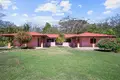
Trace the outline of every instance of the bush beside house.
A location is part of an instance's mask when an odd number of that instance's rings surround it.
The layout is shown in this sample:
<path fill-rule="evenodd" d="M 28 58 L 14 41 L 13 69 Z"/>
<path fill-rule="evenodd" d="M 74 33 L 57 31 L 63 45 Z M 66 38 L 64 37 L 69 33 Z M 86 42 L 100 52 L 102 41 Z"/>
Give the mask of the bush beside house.
<path fill-rule="evenodd" d="M 65 34 L 59 34 L 59 37 L 56 38 L 56 41 L 57 45 L 62 45 L 65 40 L 64 35 Z"/>
<path fill-rule="evenodd" d="M 8 44 L 4 41 L 0 41 L 0 47 L 3 47 L 7 45 Z"/>
<path fill-rule="evenodd" d="M 29 34 L 25 32 L 18 32 L 16 36 L 15 35 L 15 40 L 19 42 L 19 43 L 21 47 L 24 43 L 25 45 L 25 46 L 21 48 L 27 49 L 28 48 L 27 43 L 28 43 L 32 40 L 32 36 Z"/>
<path fill-rule="evenodd" d="M 112 51 L 117 53 L 118 52 L 120 51 L 120 41 L 117 39 L 100 39 L 102 40 L 98 41 L 97 45 L 100 49 Z"/>
<path fill-rule="evenodd" d="M 0 47 L 4 47 L 9 45 L 8 44 L 9 42 L 12 46 L 13 44 L 13 38 L 11 37 L 5 37 L 1 36 L 0 39 Z"/>

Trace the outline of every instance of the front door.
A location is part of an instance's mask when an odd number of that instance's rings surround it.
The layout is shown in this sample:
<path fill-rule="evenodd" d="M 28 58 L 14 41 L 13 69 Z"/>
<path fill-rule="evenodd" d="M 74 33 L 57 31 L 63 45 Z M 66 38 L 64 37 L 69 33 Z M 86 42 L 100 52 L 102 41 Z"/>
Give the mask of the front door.
<path fill-rule="evenodd" d="M 41 47 L 40 40 L 40 38 L 38 38 L 38 47 Z"/>

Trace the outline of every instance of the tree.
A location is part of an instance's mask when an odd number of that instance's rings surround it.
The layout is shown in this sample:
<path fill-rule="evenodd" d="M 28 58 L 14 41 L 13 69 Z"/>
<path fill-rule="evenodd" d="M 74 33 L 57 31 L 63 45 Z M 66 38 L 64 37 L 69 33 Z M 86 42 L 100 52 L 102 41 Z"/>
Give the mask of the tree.
<path fill-rule="evenodd" d="M 13 23 L 8 21 L 4 21 L 0 20 L 0 33 L 15 33 L 19 31 L 23 31 L 22 27 L 19 27 L 17 26 Z"/>
<path fill-rule="evenodd" d="M 23 25 L 23 29 L 25 32 L 29 32 L 31 27 L 31 24 L 30 23 L 26 23 Z"/>
<path fill-rule="evenodd" d="M 113 31 L 114 30 L 117 37 L 120 37 L 120 14 L 118 14 L 109 18 L 108 24 L 113 27 Z"/>
<path fill-rule="evenodd" d="M 23 31 L 22 32 L 18 32 L 16 36 L 15 35 L 15 40 L 19 42 L 20 44 L 20 46 L 24 44 L 30 43 L 29 42 L 31 41 L 32 37 L 32 36 L 27 33 Z M 27 46 L 28 45 L 26 45 L 26 46 Z"/>
<path fill-rule="evenodd" d="M 87 30 L 88 32 L 92 32 L 96 33 L 99 32 L 99 29 L 97 25 L 95 24 L 89 24 Z"/>
<path fill-rule="evenodd" d="M 103 21 L 100 25 L 100 22 L 98 26 L 101 28 L 102 28 L 102 32 L 106 34 L 110 34 L 115 35 L 119 37 L 120 37 L 119 33 L 120 35 L 120 27 L 119 29 L 120 25 L 120 14 L 116 14 L 116 15 L 108 18 L 104 20 Z"/>
<path fill-rule="evenodd" d="M 92 32 L 97 33 L 106 34 L 115 35 L 115 32 L 114 27 L 112 27 L 109 23 L 108 19 L 106 19 L 101 22 L 93 24 L 89 24 L 88 28 L 87 29 L 88 32 Z"/>
<path fill-rule="evenodd" d="M 120 14 L 116 14 L 115 16 L 110 17 L 108 21 L 109 23 L 112 27 L 116 27 L 116 26 L 120 25 Z"/>
<path fill-rule="evenodd" d="M 56 40 L 57 44 L 61 44 L 65 41 L 64 34 L 59 34 L 59 38 L 58 36 Z"/>
<path fill-rule="evenodd" d="M 40 32 L 41 34 L 42 30 L 41 26 L 40 26 L 36 24 L 32 24 L 31 31 L 38 32 Z"/>
<path fill-rule="evenodd" d="M 120 25 L 117 25 L 115 28 L 115 32 L 116 36 L 120 38 Z"/>
<path fill-rule="evenodd" d="M 51 28 L 51 24 L 47 22 L 45 26 L 46 27 L 44 27 L 42 32 L 45 33 L 49 33 Z"/>
<path fill-rule="evenodd" d="M 57 27 L 52 27 L 50 28 L 48 33 L 53 34 L 59 34 L 60 32 Z"/>
<path fill-rule="evenodd" d="M 61 32 L 66 33 L 75 33 L 76 34 L 81 33 L 86 31 L 88 24 L 87 20 L 83 20 L 74 18 L 67 16 L 69 17 L 66 17 L 59 21 L 60 29 Z"/>
<path fill-rule="evenodd" d="M 110 28 L 109 30 L 108 28 L 104 34 L 115 35 L 115 32 L 113 28 Z"/>
<path fill-rule="evenodd" d="M 8 21 L 4 21 L 0 20 L 0 34 L 8 33 L 6 34 L 11 33 L 17 33 L 18 31 L 22 31 L 22 28 L 21 27 L 17 27 L 15 24 Z M 9 43 L 11 45 L 13 45 L 13 42 L 14 38 L 12 37 L 0 37 L 2 39 L 0 39 L 2 43 Z M 6 45 L 7 45 L 8 44 L 6 44 Z"/>

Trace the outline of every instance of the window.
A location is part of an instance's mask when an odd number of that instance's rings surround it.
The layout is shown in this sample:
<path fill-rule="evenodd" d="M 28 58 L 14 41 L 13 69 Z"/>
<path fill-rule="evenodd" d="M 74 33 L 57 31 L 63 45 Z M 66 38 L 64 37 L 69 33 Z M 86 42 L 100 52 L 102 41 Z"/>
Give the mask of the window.
<path fill-rule="evenodd" d="M 95 38 L 91 38 L 93 39 L 90 39 L 90 43 L 92 44 L 96 43 L 96 39 Z"/>
<path fill-rule="evenodd" d="M 66 42 L 71 42 L 71 39 L 66 39 L 65 43 Z"/>
<path fill-rule="evenodd" d="M 47 39 L 47 42 L 54 42 L 54 41 L 53 37 L 52 39 Z"/>

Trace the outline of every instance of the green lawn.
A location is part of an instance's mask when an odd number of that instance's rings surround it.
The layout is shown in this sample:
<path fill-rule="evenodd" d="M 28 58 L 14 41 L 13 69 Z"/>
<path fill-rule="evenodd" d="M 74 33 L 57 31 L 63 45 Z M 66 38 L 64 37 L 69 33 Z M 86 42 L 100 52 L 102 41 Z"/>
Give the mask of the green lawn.
<path fill-rule="evenodd" d="M 120 80 L 120 54 L 117 54 L 109 52 L 88 51 L 81 51 L 76 49 L 60 47 L 53 47 L 53 48 L 37 50 L 13 50 L 8 52 L 2 53 L 0 53 L 0 80 Z"/>

